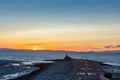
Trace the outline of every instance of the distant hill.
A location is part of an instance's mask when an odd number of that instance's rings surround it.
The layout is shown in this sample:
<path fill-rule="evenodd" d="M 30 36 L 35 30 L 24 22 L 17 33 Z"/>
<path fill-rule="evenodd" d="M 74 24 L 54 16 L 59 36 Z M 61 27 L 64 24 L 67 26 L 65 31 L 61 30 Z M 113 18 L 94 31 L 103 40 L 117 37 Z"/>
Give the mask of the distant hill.
<path fill-rule="evenodd" d="M 110 54 L 120 54 L 120 50 L 106 51 L 96 51 L 82 52 L 71 51 L 59 50 L 34 50 L 36 51 L 32 50 L 22 49 L 18 49 L 4 48 L 0 48 L 0 52 L 4 51 L 4 52 L 8 51 L 6 52 L 30 52 L 43 53 L 85 53 L 89 54 L 93 53 L 97 54 L 95 53 L 100 54 L 98 53 L 105 54 L 103 53 Z"/>

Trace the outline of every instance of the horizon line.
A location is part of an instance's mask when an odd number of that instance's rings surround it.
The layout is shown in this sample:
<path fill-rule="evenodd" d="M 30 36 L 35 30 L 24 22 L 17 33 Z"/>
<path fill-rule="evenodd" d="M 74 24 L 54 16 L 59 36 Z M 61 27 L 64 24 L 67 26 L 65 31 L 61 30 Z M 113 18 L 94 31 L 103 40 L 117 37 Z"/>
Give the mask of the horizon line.
<path fill-rule="evenodd" d="M 59 50 L 55 49 L 57 50 L 53 49 L 55 50 L 51 49 L 52 50 L 48 49 L 40 50 L 41 49 L 36 50 L 28 49 L 22 49 L 10 48 L 0 48 L 0 50 L 15 50 L 26 51 L 24 50 L 29 51 L 58 51 L 71 52 L 79 52 L 77 53 L 84 52 L 107 52 L 111 51 L 109 52 L 116 51 L 120 51 L 120 50 L 104 50 L 98 51 L 94 50 L 86 51 L 80 51 L 68 50 L 64 50 L 60 49 L 62 50 Z"/>

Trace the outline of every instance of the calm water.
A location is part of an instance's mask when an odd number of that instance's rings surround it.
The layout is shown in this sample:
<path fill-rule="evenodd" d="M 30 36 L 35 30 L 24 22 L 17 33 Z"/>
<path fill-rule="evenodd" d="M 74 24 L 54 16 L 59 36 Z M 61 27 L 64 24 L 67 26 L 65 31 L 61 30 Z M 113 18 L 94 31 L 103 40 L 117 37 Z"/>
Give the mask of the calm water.
<path fill-rule="evenodd" d="M 0 52 L 0 59 L 5 60 L 13 60 L 28 61 L 39 61 L 49 59 L 63 59 L 65 55 L 64 53 L 43 53 L 29 52 Z M 73 53 L 70 53 L 69 55 L 74 58 L 81 59 L 85 59 L 87 55 L 87 59 L 92 60 L 101 61 L 102 62 L 109 63 L 120 64 L 120 54 L 94 54 L 90 53 L 86 54 L 82 53 L 84 54 Z"/>

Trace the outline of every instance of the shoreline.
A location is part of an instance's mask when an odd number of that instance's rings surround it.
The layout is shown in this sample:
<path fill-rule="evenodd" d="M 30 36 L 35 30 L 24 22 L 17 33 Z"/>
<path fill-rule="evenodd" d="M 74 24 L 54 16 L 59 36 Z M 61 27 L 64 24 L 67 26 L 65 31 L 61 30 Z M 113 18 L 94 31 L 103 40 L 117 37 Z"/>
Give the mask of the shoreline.
<path fill-rule="evenodd" d="M 37 70 L 30 73 L 26 75 L 24 75 L 14 79 L 10 79 L 13 80 L 24 80 L 22 79 L 27 80 L 28 80 L 36 76 L 36 75 L 41 73 L 45 71 L 43 70 L 45 70 L 52 64 L 50 63 L 39 63 L 41 64 L 33 65 L 35 67 L 39 67 L 39 69 L 37 69 Z"/>
<path fill-rule="evenodd" d="M 59 79 L 59 75 L 60 76 L 64 78 L 74 79 L 76 78 L 77 80 L 78 76 L 79 75 L 81 74 L 82 73 L 77 73 L 78 71 L 81 72 L 82 68 L 84 67 L 84 64 L 85 60 L 81 59 L 73 59 L 69 60 L 59 59 L 55 59 L 51 60 L 44 60 L 47 61 L 54 61 L 54 63 L 33 63 L 33 65 L 24 65 L 21 63 L 25 61 L 6 60 L 0 60 L 0 72 L 6 72 L 4 71 L 9 72 L 6 70 L 10 70 L 12 74 L 13 71 L 15 74 L 15 72 L 10 69 L 12 69 L 16 71 L 17 74 L 17 70 L 18 72 L 21 71 L 25 71 L 29 73 L 19 76 L 15 76 L 14 78 L 10 79 L 5 79 L 8 80 L 34 80 L 36 78 L 40 79 L 44 77 L 42 76 L 46 76 L 47 79 L 47 77 L 49 78 L 56 77 L 56 78 L 58 77 Z M 112 66 L 113 65 L 103 64 L 105 63 L 90 60 L 86 60 L 88 64 L 88 65 L 92 64 L 96 66 L 97 67 L 89 67 L 93 69 L 97 68 L 95 69 L 101 69 L 100 74 L 102 70 L 103 71 L 102 74 L 102 75 L 105 74 L 106 72 L 104 74 L 104 69 L 105 70 L 109 73 L 113 70 L 109 70 L 109 68 L 112 68 L 116 70 L 120 68 L 120 67 Z M 120 72 L 119 74 L 114 72 L 113 75 L 115 77 L 119 77 L 120 79 Z M 99 79 L 99 75 L 97 78 Z M 41 79 L 44 80 L 46 79 Z M 80 63 L 81 65 L 79 65 Z M 82 64 L 83 66 L 81 66 Z M 77 75 L 75 74 L 78 74 L 78 75 Z M 56 80 L 58 79 L 54 79 Z M 18 65 L 19 64 L 21 65 Z M 83 71 L 82 72 L 83 74 Z M 55 75 L 56 74 L 58 75 Z M 50 75 L 52 76 L 49 76 Z"/>

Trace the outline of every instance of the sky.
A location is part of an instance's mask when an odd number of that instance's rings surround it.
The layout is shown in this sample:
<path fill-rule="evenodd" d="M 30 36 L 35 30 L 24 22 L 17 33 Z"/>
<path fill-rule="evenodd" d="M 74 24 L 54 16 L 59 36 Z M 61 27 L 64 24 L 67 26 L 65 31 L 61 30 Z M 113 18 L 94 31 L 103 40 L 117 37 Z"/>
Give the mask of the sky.
<path fill-rule="evenodd" d="M 0 48 L 9 48 L 20 49 L 41 50 L 60 50 L 79 51 L 93 51 L 114 50 L 120 50 L 120 0 L 0 0 Z"/>

